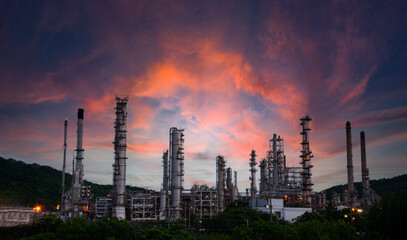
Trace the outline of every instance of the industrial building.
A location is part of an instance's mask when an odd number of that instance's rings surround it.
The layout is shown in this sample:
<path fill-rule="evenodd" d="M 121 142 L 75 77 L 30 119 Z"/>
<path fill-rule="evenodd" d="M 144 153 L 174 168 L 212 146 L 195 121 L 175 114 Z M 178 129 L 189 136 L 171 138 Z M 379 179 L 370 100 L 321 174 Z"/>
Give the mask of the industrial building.
<path fill-rule="evenodd" d="M 33 208 L 17 207 L 1 207 L 0 210 L 0 227 L 8 227 L 27 224 L 31 224 L 39 213 L 34 209 Z"/>

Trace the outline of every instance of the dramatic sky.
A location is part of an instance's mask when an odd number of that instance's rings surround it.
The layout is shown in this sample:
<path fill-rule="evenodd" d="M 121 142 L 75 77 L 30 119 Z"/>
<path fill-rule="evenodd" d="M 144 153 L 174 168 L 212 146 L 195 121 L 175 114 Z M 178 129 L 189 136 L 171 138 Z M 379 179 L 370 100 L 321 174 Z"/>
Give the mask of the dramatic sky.
<path fill-rule="evenodd" d="M 68 171 L 76 142 L 76 108 L 85 108 L 84 139 L 85 155 L 84 166 L 86 179 L 100 183 L 112 183 L 115 95 L 128 95 L 128 142 L 127 183 L 159 190 L 162 179 L 161 157 L 164 149 L 168 148 L 169 127 L 185 128 L 185 189 L 195 183 L 215 185 L 215 159 L 218 154 L 224 155 L 228 165 L 237 171 L 240 192 L 249 186 L 249 154 L 253 147 L 257 152 L 259 159 L 266 155 L 269 140 L 274 132 L 284 138 L 288 166 L 299 166 L 301 145 L 299 118 L 307 114 L 312 117 L 310 143 L 314 156 L 312 161 L 314 189 L 319 190 L 346 181 L 346 159 L 345 122 L 351 120 L 353 147 L 355 181 L 360 181 L 360 131 L 366 131 L 367 155 L 371 178 L 391 177 L 407 172 L 407 1 L 202 1 L 6 1 L 0 1 L 0 156 L 62 169 L 63 121 L 68 117 Z"/>

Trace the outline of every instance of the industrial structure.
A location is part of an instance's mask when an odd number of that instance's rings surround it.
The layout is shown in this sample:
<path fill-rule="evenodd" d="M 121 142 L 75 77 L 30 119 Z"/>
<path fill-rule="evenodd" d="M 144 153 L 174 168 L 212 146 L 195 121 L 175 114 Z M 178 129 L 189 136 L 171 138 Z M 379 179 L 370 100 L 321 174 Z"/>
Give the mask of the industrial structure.
<path fill-rule="evenodd" d="M 68 121 L 69 120 L 65 119 L 64 124 L 64 135 L 63 154 L 63 163 L 62 172 L 61 191 L 61 201 L 60 205 L 61 211 L 62 213 L 64 211 L 65 203 L 64 205 L 65 197 L 65 179 L 66 161 L 66 157 L 67 139 L 67 133 Z"/>
<path fill-rule="evenodd" d="M 256 159 L 256 155 L 257 157 L 255 150 L 252 150 L 250 154 L 250 158 L 249 162 L 251 175 L 249 178 L 249 179 L 251 182 L 250 187 L 251 185 L 250 191 L 251 195 L 250 195 L 252 200 L 255 199 L 256 199 L 257 188 L 256 187 L 257 183 L 256 182 L 256 174 L 257 170 L 255 167 L 257 164 Z"/>
<path fill-rule="evenodd" d="M 352 207 L 355 201 L 355 190 L 353 172 L 352 148 L 351 129 L 351 123 L 348 121 L 346 124 L 346 136 L 347 156 L 347 171 L 348 181 L 347 200 L 347 204 Z"/>
<path fill-rule="evenodd" d="M 260 166 L 259 164 L 260 170 L 260 179 L 259 190 L 259 194 L 260 196 L 264 196 L 265 192 L 269 190 L 268 187 L 268 175 L 267 162 L 266 158 L 263 158 L 260 162 Z"/>
<path fill-rule="evenodd" d="M 72 169 L 72 187 L 65 193 L 65 180 L 67 137 L 67 119 L 64 123 L 64 138 L 63 171 L 61 189 L 61 216 L 63 220 L 86 214 L 97 219 L 108 217 L 113 217 L 135 221 L 146 221 L 165 220 L 170 223 L 193 213 L 200 217 L 211 217 L 224 211 L 228 205 L 237 200 L 248 201 L 250 207 L 273 214 L 290 221 L 305 212 L 313 210 L 324 210 L 326 203 L 326 192 L 314 193 L 312 187 L 311 160 L 313 156 L 310 146 L 310 117 L 306 115 L 300 119 L 301 133 L 302 139 L 300 152 L 301 166 L 288 166 L 284 150 L 284 138 L 274 133 L 268 143 L 266 154 L 258 164 L 256 151 L 252 149 L 249 155 L 250 189 L 246 189 L 246 194 L 240 194 L 238 190 L 237 171 L 232 178 L 232 167 L 227 167 L 225 157 L 219 154 L 216 158 L 216 186 L 211 186 L 194 184 L 190 189 L 184 189 L 184 130 L 172 126 L 169 131 L 169 147 L 163 151 L 162 159 L 163 175 L 161 192 L 147 191 L 130 192 L 126 190 L 127 132 L 126 126 L 128 96 L 122 98 L 116 97 L 116 118 L 114 124 L 115 133 L 114 140 L 113 188 L 108 196 L 96 198 L 95 204 L 90 204 L 92 193 L 90 186 L 84 185 L 84 166 L 83 132 L 84 110 L 78 108 L 77 141 Z M 343 191 L 341 200 L 340 194 L 332 193 L 332 201 L 335 206 L 344 205 L 353 207 L 357 199 L 353 178 L 351 124 L 347 121 L 346 131 L 348 188 Z M 361 148 L 362 182 L 363 193 L 361 201 L 365 207 L 377 200 L 377 196 L 369 186 L 369 173 L 366 161 L 365 133 L 361 131 Z M 259 183 L 256 181 L 257 165 L 260 173 Z"/>
<path fill-rule="evenodd" d="M 92 197 L 92 191 L 90 186 L 85 186 L 83 180 L 84 172 L 83 161 L 84 157 L 83 140 L 83 132 L 84 110 L 79 107 L 77 117 L 78 117 L 77 124 L 77 143 L 75 151 L 75 156 L 72 163 L 72 178 L 71 187 L 69 191 L 65 192 L 65 178 L 66 156 L 66 135 L 68 122 L 65 119 L 64 126 L 64 145 L 63 166 L 63 170 L 61 186 L 61 218 L 64 220 L 78 216 L 80 216 L 88 213 L 88 208 L 90 204 Z"/>
<path fill-rule="evenodd" d="M 169 185 L 170 197 L 168 212 L 169 218 L 172 220 L 178 219 L 182 216 L 181 213 L 182 210 L 181 201 L 183 187 L 184 165 L 184 150 L 183 146 L 184 142 L 184 138 L 183 129 L 178 129 L 173 126 L 170 130 L 169 150 L 170 178 L 170 187 Z"/>
<path fill-rule="evenodd" d="M 369 181 L 369 171 L 367 167 L 366 156 L 365 135 L 364 131 L 363 131 L 361 132 L 360 133 L 361 155 L 361 161 L 362 181 L 362 202 L 364 207 L 366 207 L 377 201 L 379 198 L 378 196 L 373 189 L 371 189 Z"/>
<path fill-rule="evenodd" d="M 311 173 L 311 168 L 313 167 L 311 164 L 311 158 L 313 157 L 309 144 L 309 131 L 311 130 L 309 127 L 309 123 L 312 119 L 307 115 L 299 120 L 301 121 L 300 125 L 302 126 L 302 131 L 301 133 L 303 140 L 301 143 L 302 147 L 301 156 L 300 156 L 302 160 L 301 162 L 303 170 L 302 175 L 302 189 L 305 203 L 307 206 L 311 206 L 311 202 L 312 184 L 313 186 L 311 179 L 312 174 Z"/>
<path fill-rule="evenodd" d="M 217 178 L 216 178 L 217 198 L 217 208 L 218 212 L 223 212 L 224 208 L 224 204 L 225 198 L 224 200 L 225 190 L 225 165 L 226 161 L 225 161 L 223 156 L 219 155 L 216 159 L 216 167 L 217 165 L 216 171 L 217 175 L 216 173 Z"/>
<path fill-rule="evenodd" d="M 218 212 L 218 200 L 217 196 L 219 196 L 218 189 L 217 189 L 213 187 L 209 187 L 206 185 L 199 185 L 195 184 L 191 189 L 191 202 L 192 212 L 201 218 L 206 217 L 210 217 L 215 216 Z"/>
<path fill-rule="evenodd" d="M 115 160 L 113 166 L 113 189 L 112 193 L 113 197 L 113 216 L 122 219 L 126 218 L 125 206 L 126 208 L 126 191 L 125 187 L 126 177 L 126 149 L 127 145 L 126 142 L 127 138 L 126 133 L 127 107 L 128 97 L 121 98 L 116 96 L 116 103 L 117 101 L 116 110 L 115 131 L 114 146 L 114 150 Z"/>
<path fill-rule="evenodd" d="M 33 223 L 36 218 L 38 219 L 42 214 L 38 212 L 35 208 L 17 207 L 0 207 L 0 226 L 1 228 L 5 227 L 9 227 Z"/>
<path fill-rule="evenodd" d="M 83 169 L 84 171 L 83 162 L 84 157 L 83 140 L 83 129 L 84 113 L 84 109 L 78 109 L 77 135 L 77 143 L 75 163 L 75 170 L 73 176 L 74 181 L 72 191 L 72 199 L 73 215 L 76 216 L 80 215 L 81 207 L 83 203 L 80 192 L 83 185 Z"/>
<path fill-rule="evenodd" d="M 159 216 L 160 220 L 165 220 L 167 216 L 167 209 L 168 197 L 169 181 L 169 177 L 168 158 L 168 150 L 165 150 L 162 157 L 163 161 L 163 181 L 162 188 L 160 194 L 160 214 Z"/>
<path fill-rule="evenodd" d="M 355 188 L 353 174 L 353 169 L 351 129 L 351 123 L 348 121 L 346 124 L 346 138 L 347 160 L 347 186 L 342 189 L 342 193 L 333 192 L 331 198 L 331 203 L 335 206 L 342 208 L 351 207 L 360 207 L 365 208 L 375 202 L 379 201 L 379 196 L 375 192 L 370 186 L 369 181 L 369 171 L 367 167 L 366 152 L 366 148 L 365 131 L 360 131 L 361 164 L 362 196 L 359 197 Z"/>
<path fill-rule="evenodd" d="M 130 220 L 133 221 L 153 221 L 158 219 L 158 215 L 159 211 L 158 206 L 158 200 L 159 196 L 149 193 L 133 193 L 135 194 L 130 194 L 129 198 L 131 211 L 130 212 Z"/>

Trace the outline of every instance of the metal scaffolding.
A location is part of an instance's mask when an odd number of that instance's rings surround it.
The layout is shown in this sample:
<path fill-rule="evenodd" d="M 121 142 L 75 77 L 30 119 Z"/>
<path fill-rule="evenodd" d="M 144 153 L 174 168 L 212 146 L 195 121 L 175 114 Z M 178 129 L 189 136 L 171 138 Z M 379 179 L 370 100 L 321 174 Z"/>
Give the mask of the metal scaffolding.
<path fill-rule="evenodd" d="M 127 161 L 126 152 L 127 145 L 126 142 L 127 138 L 126 133 L 127 107 L 128 97 L 121 98 L 116 96 L 116 111 L 115 130 L 114 147 L 115 161 L 113 165 L 113 216 L 122 219 L 126 219 L 126 191 L 125 187 L 126 181 L 126 159 Z"/>
<path fill-rule="evenodd" d="M 256 184 L 256 175 L 257 169 L 254 167 L 257 165 L 256 158 L 256 151 L 254 150 L 252 150 L 249 156 L 250 156 L 249 162 L 251 175 L 249 178 L 249 179 L 251 182 L 251 186 L 250 191 L 251 195 L 251 199 L 255 199 L 256 197 L 256 191 L 257 193 Z"/>

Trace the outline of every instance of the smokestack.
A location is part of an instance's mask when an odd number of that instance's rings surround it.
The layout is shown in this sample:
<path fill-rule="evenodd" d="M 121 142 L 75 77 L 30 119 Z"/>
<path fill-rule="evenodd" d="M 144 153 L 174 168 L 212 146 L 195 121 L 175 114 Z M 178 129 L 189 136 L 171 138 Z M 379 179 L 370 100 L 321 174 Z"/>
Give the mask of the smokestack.
<path fill-rule="evenodd" d="M 67 139 L 67 131 L 68 121 L 69 120 L 65 119 L 64 126 L 64 133 L 63 158 L 62 178 L 61 189 L 61 199 L 60 208 L 60 212 L 63 212 L 65 208 L 64 203 L 65 185 L 65 180 L 66 162 L 66 157 Z"/>
<path fill-rule="evenodd" d="M 113 165 L 113 216 L 119 219 L 126 219 L 125 205 L 126 207 L 126 191 L 125 187 L 126 183 L 126 159 L 127 161 L 126 152 L 126 143 L 127 139 L 126 132 L 127 108 L 128 96 L 122 98 L 116 97 L 116 108 L 115 132 L 114 145 L 115 161 Z"/>
<path fill-rule="evenodd" d="M 311 207 L 312 203 L 311 198 L 312 188 L 311 173 L 311 169 L 313 166 L 311 164 L 311 160 L 313 157 L 311 149 L 310 151 L 309 138 L 309 134 L 310 130 L 309 123 L 312 119 L 307 115 L 299 120 L 301 121 L 300 125 L 302 126 L 302 132 L 300 133 L 302 136 L 303 141 L 301 142 L 302 148 L 301 154 L 300 156 L 302 160 L 301 162 L 303 170 L 302 175 L 302 189 L 304 197 L 305 203 L 307 206 Z"/>
<path fill-rule="evenodd" d="M 366 158 L 365 136 L 365 135 L 364 131 L 360 132 L 361 154 L 361 161 L 362 169 L 361 167 L 362 175 L 362 186 L 363 198 L 365 206 L 369 205 L 370 199 L 370 195 L 369 176 L 369 171 L 367 167 Z"/>
<path fill-rule="evenodd" d="M 168 150 L 167 150 L 165 151 L 164 151 L 162 159 L 163 159 L 163 187 L 161 191 L 160 202 L 160 220 L 164 220 L 166 217 L 166 205 L 168 195 L 169 181 L 168 162 Z"/>
<path fill-rule="evenodd" d="M 225 177 L 225 166 L 226 160 L 225 162 L 224 157 L 219 155 L 216 159 L 217 169 L 216 168 L 217 174 L 217 199 L 218 207 L 217 209 L 219 213 L 224 211 L 224 197 Z"/>
<path fill-rule="evenodd" d="M 181 209 L 182 211 L 181 202 L 181 195 L 183 187 L 182 185 L 184 173 L 184 168 L 183 170 L 184 162 L 184 150 L 183 145 L 184 141 L 183 136 L 183 129 L 178 129 L 173 126 L 170 130 L 170 145 L 169 152 L 170 162 L 170 166 L 171 200 L 171 205 L 169 210 L 173 215 L 169 218 L 176 219 L 181 218 Z"/>
<path fill-rule="evenodd" d="M 346 134 L 347 154 L 347 165 L 348 185 L 348 190 L 347 195 L 348 193 L 348 204 L 349 206 L 353 206 L 355 189 L 354 185 L 353 170 L 352 151 L 351 129 L 351 123 L 348 121 L 346 124 Z"/>
<path fill-rule="evenodd" d="M 80 203 L 81 198 L 80 194 L 83 183 L 83 161 L 84 157 L 83 140 L 83 128 L 84 114 L 84 110 L 80 108 L 79 110 L 78 108 L 77 134 L 77 138 L 76 159 L 74 175 L 74 181 L 72 195 L 73 207 L 74 213 L 73 211 L 74 216 L 75 216 L 79 215 Z"/>
<path fill-rule="evenodd" d="M 252 150 L 249 156 L 251 157 L 249 162 L 251 175 L 249 178 L 250 181 L 251 179 L 251 190 L 250 188 L 251 194 L 251 198 L 252 200 L 256 199 L 256 194 L 257 190 L 256 187 L 256 174 L 257 170 L 255 167 L 257 164 L 256 159 L 255 159 L 257 155 L 256 154 L 255 150 Z"/>

